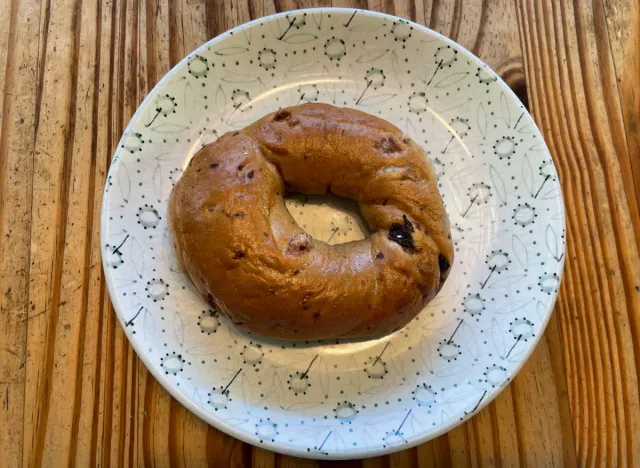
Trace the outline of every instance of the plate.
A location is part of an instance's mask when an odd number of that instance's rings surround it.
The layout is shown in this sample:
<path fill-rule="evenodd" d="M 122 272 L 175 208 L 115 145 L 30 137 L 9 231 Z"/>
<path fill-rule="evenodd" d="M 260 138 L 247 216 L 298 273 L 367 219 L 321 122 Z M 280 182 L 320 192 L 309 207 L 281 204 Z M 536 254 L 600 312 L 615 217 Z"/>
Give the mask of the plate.
<path fill-rule="evenodd" d="M 407 448 L 441 435 L 482 409 L 512 380 L 538 342 L 554 306 L 564 262 L 565 220 L 559 179 L 546 146 L 528 111 L 494 72 L 464 48 L 425 27 L 392 16 L 360 10 L 327 8 L 293 11 L 256 20 L 222 34 L 187 56 L 160 81 L 140 106 L 125 131 L 112 162 L 104 194 L 101 245 L 106 281 L 118 318 L 134 349 L 158 381 L 187 408 L 219 429 L 246 442 L 282 453 L 305 457 L 342 459 L 374 456 Z M 196 292 L 177 264 L 168 239 L 166 216 L 168 195 L 194 153 L 226 132 L 238 129 L 279 108 L 306 102 L 321 102 L 356 108 L 391 121 L 426 149 L 436 170 L 440 188 L 451 222 L 456 258 L 445 287 L 414 321 L 394 334 L 369 341 L 278 342 L 242 332 L 209 306 Z M 288 207 L 313 236 L 334 243 L 363 236 L 363 229 L 347 206 L 341 212 L 340 202 L 296 198 L 290 199 Z"/>

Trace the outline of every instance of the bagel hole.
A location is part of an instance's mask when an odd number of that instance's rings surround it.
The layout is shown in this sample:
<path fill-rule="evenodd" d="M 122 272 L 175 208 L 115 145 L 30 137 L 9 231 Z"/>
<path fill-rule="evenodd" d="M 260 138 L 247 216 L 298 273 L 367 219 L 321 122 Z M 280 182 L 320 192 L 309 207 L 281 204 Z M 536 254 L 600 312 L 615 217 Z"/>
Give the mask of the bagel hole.
<path fill-rule="evenodd" d="M 341 244 L 368 238 L 371 233 L 370 229 L 363 217 L 358 203 L 353 200 L 335 195 L 330 193 L 325 195 L 308 195 L 297 193 L 290 193 L 285 198 L 285 205 L 295 221 L 302 229 L 314 239 L 326 242 L 332 245 Z"/>

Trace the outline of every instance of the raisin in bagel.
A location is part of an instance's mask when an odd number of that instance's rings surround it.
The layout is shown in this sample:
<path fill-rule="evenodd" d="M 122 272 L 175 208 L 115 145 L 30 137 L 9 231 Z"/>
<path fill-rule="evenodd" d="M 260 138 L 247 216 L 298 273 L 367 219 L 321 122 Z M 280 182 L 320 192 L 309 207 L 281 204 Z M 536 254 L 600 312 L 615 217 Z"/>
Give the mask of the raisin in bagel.
<path fill-rule="evenodd" d="M 304 104 L 271 114 L 240 131 L 226 134 L 197 153 L 174 188 L 169 201 L 169 227 L 176 252 L 185 271 L 202 294 L 237 325 L 264 336 L 288 339 L 314 339 L 382 335 L 406 325 L 437 293 L 448 275 L 453 256 L 448 219 L 437 188 L 437 178 L 423 150 L 392 124 L 363 112 L 320 104 Z M 287 190 L 309 194 L 332 193 L 356 200 L 373 233 L 368 239 L 332 246 L 312 238 L 299 227 L 286 208 L 283 197 Z"/>

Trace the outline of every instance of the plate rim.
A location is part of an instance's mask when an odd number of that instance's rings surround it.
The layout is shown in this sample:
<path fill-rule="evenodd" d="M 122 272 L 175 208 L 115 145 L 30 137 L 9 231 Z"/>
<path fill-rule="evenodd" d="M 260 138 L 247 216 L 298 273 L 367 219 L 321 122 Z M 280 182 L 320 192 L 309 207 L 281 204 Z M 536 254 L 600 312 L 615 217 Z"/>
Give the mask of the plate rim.
<path fill-rule="evenodd" d="M 523 357 L 511 370 L 507 377 L 508 383 L 491 389 L 474 410 L 460 418 L 453 419 L 437 428 L 402 444 L 384 447 L 353 450 L 346 452 L 310 452 L 266 440 L 259 444 L 259 438 L 228 424 L 203 410 L 181 393 L 151 361 L 140 344 L 134 341 L 125 333 L 126 338 L 146 368 L 168 393 L 187 409 L 208 424 L 245 443 L 282 454 L 311 459 L 328 460 L 351 460 L 386 455 L 408 449 L 432 440 L 446 433 L 472 418 L 496 398 L 515 378 L 530 358 L 543 336 L 554 310 L 563 276 L 566 254 L 558 261 L 558 288 L 552 292 L 538 333 L 531 339 L 531 345 L 523 352 Z M 413 21 L 390 14 L 365 9 L 341 7 L 316 7 L 285 11 L 257 18 L 227 30 L 208 40 L 192 51 L 188 53 L 165 74 L 146 95 L 127 124 L 113 154 L 109 170 L 106 176 L 101 207 L 100 240 L 102 246 L 109 241 L 106 236 L 109 220 L 107 215 L 108 181 L 116 172 L 118 156 L 128 134 L 158 91 L 192 56 L 221 41 L 228 35 L 260 23 L 274 20 L 296 14 L 326 12 L 335 12 L 348 14 L 361 13 L 373 17 L 378 17 L 394 21 L 402 21 L 460 51 L 476 63 L 484 66 L 493 73 L 502 86 L 505 93 L 513 100 L 520 101 L 513 91 L 495 71 L 473 53 L 457 42 L 427 27 Z M 111 274 L 105 256 L 101 254 L 104 275 L 109 297 L 120 325 L 124 330 L 126 325 L 119 303 L 113 300 L 117 295 Z M 566 212 L 562 187 L 558 179 L 560 218 L 557 222 L 566 232 Z M 543 135 L 527 108 L 522 109 L 531 118 L 536 130 L 541 137 L 545 152 L 550 156 L 556 174 L 557 169 Z M 562 238 L 562 244 L 566 250 L 566 238 Z"/>

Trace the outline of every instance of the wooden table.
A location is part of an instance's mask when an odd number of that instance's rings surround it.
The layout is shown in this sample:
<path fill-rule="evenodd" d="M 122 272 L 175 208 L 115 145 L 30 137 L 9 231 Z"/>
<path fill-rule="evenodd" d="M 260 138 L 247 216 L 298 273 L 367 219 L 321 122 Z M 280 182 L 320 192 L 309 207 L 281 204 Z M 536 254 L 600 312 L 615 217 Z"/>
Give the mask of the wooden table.
<path fill-rule="evenodd" d="M 122 131 L 141 100 L 173 65 L 198 45 L 233 26 L 261 16 L 298 7 L 331 5 L 331 1 L 249 0 L 6 0 L 0 10 L 0 124 L 0 465 L 5 466 L 152 466 L 314 466 L 317 462 L 295 459 L 246 445 L 205 424 L 183 408 L 150 375 L 131 349 L 116 319 L 105 286 L 100 259 L 99 236 L 101 197 L 110 160 Z M 364 467 L 570 465 L 640 466 L 640 403 L 638 385 L 640 358 L 640 16 L 638 0 L 575 1 L 553 0 L 385 0 L 353 0 L 334 4 L 389 12 L 427 25 L 466 46 L 498 72 L 528 106 L 544 134 L 560 174 L 567 210 L 567 261 L 558 304 L 542 342 L 515 381 L 479 415 L 436 440 L 396 454 L 353 463 Z"/>

